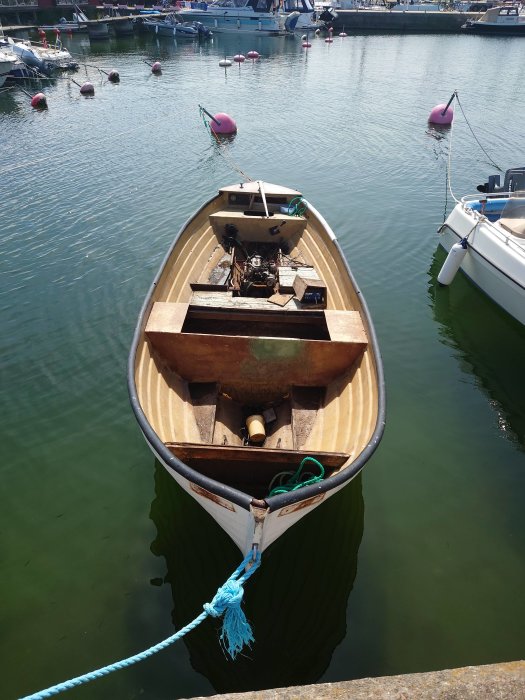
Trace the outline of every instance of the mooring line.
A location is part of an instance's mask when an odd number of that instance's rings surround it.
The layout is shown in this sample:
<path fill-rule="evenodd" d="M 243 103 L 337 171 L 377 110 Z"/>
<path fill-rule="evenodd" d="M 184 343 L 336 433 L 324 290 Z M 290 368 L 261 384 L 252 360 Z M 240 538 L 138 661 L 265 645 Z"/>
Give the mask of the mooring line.
<path fill-rule="evenodd" d="M 250 551 L 243 561 L 234 572 L 218 590 L 211 603 L 204 604 L 204 611 L 196 618 L 183 628 L 163 641 L 145 650 L 130 657 L 24 697 L 19 700 L 42 700 L 58 694 L 64 691 L 91 681 L 132 665 L 147 658 L 164 649 L 194 629 L 208 616 L 217 617 L 224 615 L 220 641 L 223 647 L 234 660 L 245 645 L 250 645 L 254 640 L 251 628 L 241 607 L 244 590 L 243 585 L 260 565 L 261 559 L 260 553 Z"/>

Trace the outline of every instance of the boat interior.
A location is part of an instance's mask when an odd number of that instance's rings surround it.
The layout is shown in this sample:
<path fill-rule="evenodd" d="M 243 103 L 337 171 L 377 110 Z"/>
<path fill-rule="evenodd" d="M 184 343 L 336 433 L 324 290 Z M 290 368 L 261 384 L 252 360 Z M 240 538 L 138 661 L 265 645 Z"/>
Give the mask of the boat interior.
<path fill-rule="evenodd" d="M 172 453 L 196 471 L 260 499 L 268 496 L 270 483 L 280 472 L 295 472 L 304 456 L 312 456 L 324 465 L 326 476 L 346 467 L 362 451 L 374 430 L 377 414 L 376 372 L 360 301 L 340 256 L 321 222 L 309 210 L 297 191 L 250 183 L 225 189 L 190 222 L 166 262 L 145 315 L 142 348 L 136 360 L 136 381 L 142 408 L 158 436 Z"/>

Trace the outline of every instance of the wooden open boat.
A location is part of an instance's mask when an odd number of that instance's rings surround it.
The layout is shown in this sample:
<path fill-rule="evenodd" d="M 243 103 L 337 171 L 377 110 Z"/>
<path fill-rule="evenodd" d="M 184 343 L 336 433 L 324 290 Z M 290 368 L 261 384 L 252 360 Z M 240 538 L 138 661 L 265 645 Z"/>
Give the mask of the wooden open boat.
<path fill-rule="evenodd" d="M 355 477 L 376 449 L 384 431 L 385 403 L 382 364 L 370 315 L 328 222 L 295 190 L 258 181 L 224 187 L 183 225 L 150 289 L 141 312 L 130 352 L 128 381 L 132 406 L 149 447 L 175 480 L 207 510 L 246 555 L 250 549 L 263 551 L 292 525 Z M 281 492 L 270 495 L 273 481 L 285 478 Z M 297 473 L 304 457 L 315 458 L 305 462 L 302 472 Z"/>

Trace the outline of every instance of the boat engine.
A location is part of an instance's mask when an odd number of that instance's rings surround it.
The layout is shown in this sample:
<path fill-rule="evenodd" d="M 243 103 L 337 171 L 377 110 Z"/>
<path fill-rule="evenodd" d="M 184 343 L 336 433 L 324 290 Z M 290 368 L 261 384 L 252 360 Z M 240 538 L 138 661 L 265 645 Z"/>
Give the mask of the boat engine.
<path fill-rule="evenodd" d="M 241 295 L 246 296 L 256 296 L 263 297 L 272 295 L 277 279 L 277 262 L 272 259 L 265 259 L 259 254 L 254 254 L 244 262 L 242 278 L 240 286 Z"/>

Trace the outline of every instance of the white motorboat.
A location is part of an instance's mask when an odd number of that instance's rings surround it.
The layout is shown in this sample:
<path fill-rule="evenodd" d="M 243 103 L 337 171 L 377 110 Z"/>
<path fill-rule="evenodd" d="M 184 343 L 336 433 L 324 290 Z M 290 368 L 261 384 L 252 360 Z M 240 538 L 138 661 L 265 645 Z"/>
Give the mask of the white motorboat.
<path fill-rule="evenodd" d="M 48 75 L 58 70 L 77 69 L 79 64 L 73 59 L 70 53 L 67 49 L 63 48 L 59 40 L 53 45 L 48 45 L 47 42 L 31 42 L 30 40 L 7 37 L 0 36 L 0 50 L 8 50 L 15 54 L 28 66 Z"/>
<path fill-rule="evenodd" d="M 494 7 L 487 10 L 482 17 L 476 20 L 470 19 L 460 28 L 465 32 L 489 35 L 514 35 L 525 36 L 525 14 L 519 5 L 509 6 L 504 5 Z"/>
<path fill-rule="evenodd" d="M 438 277 L 438 282 L 444 286 L 451 283 L 457 271 L 461 269 L 475 284 L 498 304 L 521 323 L 525 325 L 525 167 L 506 170 L 502 187 L 498 175 L 490 177 L 488 183 L 477 187 L 482 194 L 465 196 L 460 200 L 439 230 L 441 234 L 440 243 L 449 253 Z"/>
<path fill-rule="evenodd" d="M 164 36 L 180 38 L 208 38 L 212 36 L 212 31 L 200 22 L 181 22 L 173 12 L 164 17 L 151 15 L 142 19 L 142 27 L 154 33 L 159 36 Z"/>
<path fill-rule="evenodd" d="M 0 88 L 4 86 L 6 80 L 13 69 L 17 61 L 17 56 L 11 52 L 0 48 Z"/>
<path fill-rule="evenodd" d="M 288 14 L 298 12 L 299 14 L 295 27 L 295 31 L 303 33 L 314 32 L 319 29 L 325 28 L 329 22 L 336 18 L 337 14 L 333 8 L 327 7 L 317 11 L 313 4 L 312 0 L 284 0 L 283 7 L 283 13 Z"/>
<path fill-rule="evenodd" d="M 185 3 L 178 14 L 186 21 L 195 21 L 200 22 L 214 32 L 223 33 L 243 33 L 279 36 L 294 33 L 301 12 L 292 12 L 288 14 L 279 12 L 275 0 L 216 0 L 209 4 L 205 2 L 197 2 Z"/>

